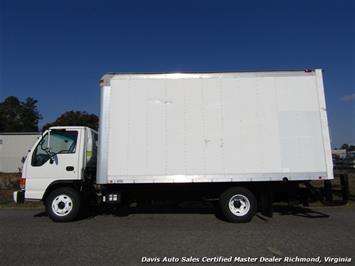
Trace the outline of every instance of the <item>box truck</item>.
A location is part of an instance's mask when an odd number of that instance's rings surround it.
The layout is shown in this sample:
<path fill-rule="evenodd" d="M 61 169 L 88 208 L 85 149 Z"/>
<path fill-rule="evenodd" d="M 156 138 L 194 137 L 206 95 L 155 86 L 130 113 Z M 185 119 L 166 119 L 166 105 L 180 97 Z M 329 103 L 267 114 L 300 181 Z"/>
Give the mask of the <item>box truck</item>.
<path fill-rule="evenodd" d="M 211 73 L 108 73 L 100 80 L 101 94 L 99 132 L 87 127 L 73 126 L 52 127 L 45 131 L 29 152 L 23 168 L 20 191 L 14 192 L 14 201 L 19 202 L 26 200 L 43 200 L 49 217 L 55 221 L 69 221 L 75 219 L 81 209 L 93 199 L 100 204 L 124 203 L 132 199 L 146 198 L 152 199 L 159 195 L 187 197 L 192 195 L 217 201 L 223 215 L 231 222 L 247 222 L 262 208 L 270 207 L 273 188 L 281 184 L 296 184 L 313 180 L 333 180 L 333 169 L 322 75 L 320 68 L 315 70 L 257 72 Z"/>

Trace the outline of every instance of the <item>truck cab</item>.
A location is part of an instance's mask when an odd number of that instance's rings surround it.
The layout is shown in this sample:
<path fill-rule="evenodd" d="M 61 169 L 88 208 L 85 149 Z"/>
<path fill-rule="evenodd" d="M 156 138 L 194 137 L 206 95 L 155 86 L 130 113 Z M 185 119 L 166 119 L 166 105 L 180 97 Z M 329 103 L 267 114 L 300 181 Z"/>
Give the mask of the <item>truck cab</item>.
<path fill-rule="evenodd" d="M 62 190 L 64 186 L 68 190 L 70 190 L 88 183 L 94 182 L 96 171 L 97 143 L 97 132 L 91 128 L 85 127 L 79 127 L 59 126 L 50 128 L 44 132 L 41 138 L 37 141 L 29 152 L 23 165 L 22 178 L 20 182 L 22 190 L 14 192 L 14 200 L 17 202 L 41 200 L 45 202 L 48 197 L 57 190 Z M 56 202 L 51 202 L 51 208 L 53 207 L 54 214 L 63 215 L 73 207 L 73 200 L 69 201 L 68 195 L 62 194 L 54 198 Z"/>

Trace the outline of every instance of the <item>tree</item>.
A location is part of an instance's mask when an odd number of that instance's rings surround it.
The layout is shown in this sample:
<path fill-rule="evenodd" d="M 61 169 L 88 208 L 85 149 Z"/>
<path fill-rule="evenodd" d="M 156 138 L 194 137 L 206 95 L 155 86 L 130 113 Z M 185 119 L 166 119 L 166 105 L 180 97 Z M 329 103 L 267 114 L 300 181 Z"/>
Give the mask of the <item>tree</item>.
<path fill-rule="evenodd" d="M 88 114 L 87 112 L 83 111 L 84 112 L 78 111 L 68 111 L 59 116 L 55 121 L 51 123 L 47 123 L 47 124 L 43 126 L 43 130 L 45 130 L 52 126 L 86 126 L 96 130 L 98 129 L 98 116 L 94 114 Z"/>
<path fill-rule="evenodd" d="M 38 122 L 42 117 L 38 110 L 37 104 L 37 100 L 29 97 L 26 101 L 22 102 L 15 96 L 10 96 L 0 103 L 0 131 L 5 132 L 29 132 L 38 131 Z"/>
<path fill-rule="evenodd" d="M 342 145 L 341 145 L 340 149 L 343 149 L 348 150 L 349 146 L 349 144 L 344 144 Z"/>
<path fill-rule="evenodd" d="M 340 149 L 345 149 L 347 151 L 355 151 L 355 145 L 344 144 L 342 145 L 341 145 Z"/>

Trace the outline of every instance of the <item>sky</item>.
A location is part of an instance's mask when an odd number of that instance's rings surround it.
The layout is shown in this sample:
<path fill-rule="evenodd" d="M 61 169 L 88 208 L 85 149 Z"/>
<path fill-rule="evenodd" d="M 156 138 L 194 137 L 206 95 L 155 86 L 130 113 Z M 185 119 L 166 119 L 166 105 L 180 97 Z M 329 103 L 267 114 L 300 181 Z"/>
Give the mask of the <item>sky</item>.
<path fill-rule="evenodd" d="M 229 0 L 224 0 L 114 1 L 34 0 L 30 1 L 0 0 L 0 102 L 12 94 L 21 99 L 32 97 L 38 100 L 39 109 L 43 116 L 40 125 L 53 121 L 65 111 L 76 110 L 99 114 L 99 91 L 98 82 L 103 74 L 110 72 L 131 72 L 256 71 L 322 68 L 331 138 L 333 148 L 345 143 L 355 143 L 355 1 L 347 0 Z"/>

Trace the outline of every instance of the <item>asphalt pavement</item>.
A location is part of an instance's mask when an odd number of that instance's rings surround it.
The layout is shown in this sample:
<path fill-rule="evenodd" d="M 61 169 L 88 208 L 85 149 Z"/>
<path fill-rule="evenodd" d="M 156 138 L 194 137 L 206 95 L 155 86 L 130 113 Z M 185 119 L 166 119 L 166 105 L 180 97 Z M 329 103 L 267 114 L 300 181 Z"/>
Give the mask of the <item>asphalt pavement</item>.
<path fill-rule="evenodd" d="M 272 218 L 257 216 L 248 224 L 231 224 L 220 219 L 211 210 L 196 207 L 181 209 L 168 209 L 161 211 L 146 209 L 139 210 L 133 209 L 125 213 L 110 213 L 93 216 L 70 223 L 54 223 L 39 209 L 0 209 L 0 265 L 143 265 L 149 261 L 161 261 L 169 259 L 172 265 L 181 265 L 183 260 L 195 260 L 195 264 L 201 264 L 202 260 L 211 260 L 209 265 L 223 265 L 220 261 L 237 258 L 244 259 L 259 258 L 312 257 L 320 256 L 323 263 L 325 257 L 345 257 L 352 258 L 352 264 L 355 258 L 355 207 L 334 207 L 307 209 L 300 208 L 290 209 L 279 209 Z M 275 261 L 268 264 L 273 265 Z"/>

